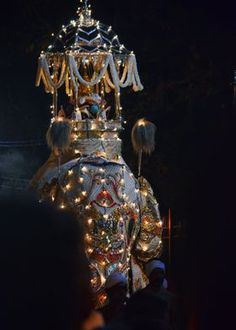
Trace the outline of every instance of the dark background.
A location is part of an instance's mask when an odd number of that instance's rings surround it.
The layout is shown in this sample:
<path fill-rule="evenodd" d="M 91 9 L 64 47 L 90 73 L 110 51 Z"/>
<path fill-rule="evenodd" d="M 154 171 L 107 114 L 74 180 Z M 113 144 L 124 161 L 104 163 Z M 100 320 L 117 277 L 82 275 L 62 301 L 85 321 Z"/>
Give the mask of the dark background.
<path fill-rule="evenodd" d="M 218 325 L 225 324 L 233 316 L 231 298 L 235 297 L 234 273 L 235 247 L 234 173 L 235 169 L 234 157 L 235 151 L 234 141 L 235 107 L 233 101 L 233 71 L 236 67 L 236 1 L 193 1 L 181 0 L 177 1 L 163 0 L 138 1 L 130 0 L 111 1 L 105 0 L 91 0 L 94 18 L 112 26 L 122 43 L 136 54 L 141 80 L 145 88 L 142 92 L 133 93 L 129 90 L 122 91 L 122 101 L 124 116 L 127 121 L 126 130 L 123 134 L 123 155 L 128 164 L 136 174 L 137 168 L 137 160 L 131 150 L 130 132 L 135 120 L 143 116 L 157 124 L 157 144 L 155 152 L 143 161 L 143 174 L 151 183 L 159 201 L 162 215 L 166 215 L 169 208 L 172 212 L 173 222 L 182 224 L 181 237 L 175 240 L 173 245 L 172 272 L 175 285 L 179 290 L 185 293 L 191 303 L 199 307 L 199 318 L 203 318 L 203 325 L 215 320 Z M 50 96 L 45 94 L 43 88 L 35 88 L 34 84 L 37 66 L 37 58 L 41 50 L 46 48 L 50 42 L 50 34 L 74 18 L 79 1 L 21 0 L 1 3 L 0 33 L 1 37 L 0 86 L 0 141 L 17 140 L 43 140 L 50 121 Z M 45 145 L 32 148 L 0 148 L 0 177 L 30 178 L 50 153 Z"/>

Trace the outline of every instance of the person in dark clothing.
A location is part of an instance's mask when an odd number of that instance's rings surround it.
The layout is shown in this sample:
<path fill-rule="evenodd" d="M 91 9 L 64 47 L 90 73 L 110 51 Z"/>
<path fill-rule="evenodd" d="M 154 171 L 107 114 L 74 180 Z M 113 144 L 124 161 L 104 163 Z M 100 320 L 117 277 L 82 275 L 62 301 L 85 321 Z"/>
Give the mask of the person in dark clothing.
<path fill-rule="evenodd" d="M 154 293 L 142 290 L 139 290 L 131 296 L 131 297 L 128 301 L 124 311 L 124 323 L 128 326 L 133 330 L 146 329 L 152 330 L 165 329 L 170 329 L 168 322 L 168 303 L 163 299 Z"/>
<path fill-rule="evenodd" d="M 149 290 L 152 292 L 158 292 L 158 294 L 163 287 L 164 287 L 165 275 L 165 267 L 164 263 L 159 260 L 155 260 L 152 260 L 145 265 L 145 272 L 148 278 L 149 282 L 149 283 L 145 289 L 145 290 Z"/>
<path fill-rule="evenodd" d="M 129 299 L 126 304 L 124 308 L 123 317 L 119 320 L 105 326 L 103 330 L 141 330 L 145 329 L 152 330 L 171 330 L 168 321 L 166 320 L 168 311 L 168 306 L 166 301 L 165 301 L 157 295 L 150 292 L 146 292 L 141 290 L 133 294 Z"/>
<path fill-rule="evenodd" d="M 172 329 L 177 329 L 177 319 L 179 319 L 180 310 L 179 306 L 179 302 L 177 301 L 177 297 L 166 288 L 165 267 L 164 263 L 159 260 L 152 260 L 145 265 L 145 271 L 147 276 L 149 280 L 149 284 L 143 289 L 141 291 L 148 293 L 152 293 L 157 295 L 167 303 L 168 309 L 168 319 Z"/>
<path fill-rule="evenodd" d="M 45 203 L 41 204 L 35 199 L 23 194 L 21 198 L 14 196 L 10 199 L 0 201 L 1 216 L 0 227 L 0 261 L 1 265 L 0 278 L 0 330 L 13 330 L 21 328 L 25 330 L 50 330 L 54 329 L 61 330 L 74 330 L 83 329 L 83 324 L 91 317 L 94 308 L 93 297 L 90 287 L 90 279 L 88 263 L 84 251 L 82 232 L 78 220 L 66 211 L 56 210 L 50 205 Z M 86 322 L 86 330 L 89 328 Z"/>
<path fill-rule="evenodd" d="M 106 283 L 105 284 L 105 289 L 108 300 L 107 304 L 99 310 L 102 314 L 104 318 L 106 324 L 108 324 L 112 322 L 121 320 L 123 316 L 124 307 L 127 301 L 127 279 L 125 275 L 123 273 L 119 272 L 113 272 L 107 279 Z"/>

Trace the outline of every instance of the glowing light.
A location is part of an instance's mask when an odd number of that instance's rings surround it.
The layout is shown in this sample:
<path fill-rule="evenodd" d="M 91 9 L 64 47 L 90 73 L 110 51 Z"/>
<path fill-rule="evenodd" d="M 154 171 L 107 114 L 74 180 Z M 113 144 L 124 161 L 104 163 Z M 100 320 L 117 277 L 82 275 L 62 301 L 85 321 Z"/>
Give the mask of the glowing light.
<path fill-rule="evenodd" d="M 106 281 L 105 277 L 101 274 L 101 278 L 100 276 L 102 284 L 104 284 Z"/>
<path fill-rule="evenodd" d="M 83 166 L 81 170 L 83 170 L 81 171 L 85 173 L 88 172 L 88 168 L 85 166 Z"/>
<path fill-rule="evenodd" d="M 72 187 L 71 186 L 69 183 L 65 186 L 66 190 L 68 190 Z"/>
<path fill-rule="evenodd" d="M 91 284 L 95 284 L 96 283 L 96 279 L 92 279 L 90 280 Z"/>
<path fill-rule="evenodd" d="M 143 251 L 147 251 L 148 250 L 148 246 L 147 245 L 143 245 L 142 249 L 143 247 Z"/>
<path fill-rule="evenodd" d="M 145 120 L 144 119 L 140 119 L 138 122 L 138 126 L 145 126 L 146 124 Z"/>
<path fill-rule="evenodd" d="M 80 199 L 82 198 L 78 197 L 76 198 L 75 199 L 75 203 L 78 203 L 82 200 Z"/>
<path fill-rule="evenodd" d="M 87 241 L 91 241 L 92 239 L 90 235 L 88 234 L 86 234 L 86 239 Z"/>
<path fill-rule="evenodd" d="M 162 227 L 163 226 L 163 222 L 160 220 L 157 224 L 158 227 Z"/>

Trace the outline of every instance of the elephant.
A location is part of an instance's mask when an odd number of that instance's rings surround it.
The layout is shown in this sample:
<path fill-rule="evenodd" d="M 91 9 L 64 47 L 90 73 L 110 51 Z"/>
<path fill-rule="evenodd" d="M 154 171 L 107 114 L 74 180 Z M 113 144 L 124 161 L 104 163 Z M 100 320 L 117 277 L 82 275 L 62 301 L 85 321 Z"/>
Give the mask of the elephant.
<path fill-rule="evenodd" d="M 121 271 L 127 276 L 130 289 L 133 292 L 145 286 L 148 281 L 142 268 L 146 262 L 161 255 L 162 249 L 162 223 L 157 203 L 150 185 L 146 179 L 141 177 L 137 180 L 121 156 L 116 160 L 111 160 L 104 157 L 93 155 L 89 155 L 76 158 L 64 163 L 58 172 L 58 167 L 53 167 L 45 172 L 38 184 L 38 189 L 42 200 L 50 199 L 58 208 L 71 210 L 83 224 L 84 231 L 85 249 L 91 270 L 91 284 L 96 294 L 102 292 L 107 277 L 114 271 Z"/>
<path fill-rule="evenodd" d="M 124 160 L 121 154 L 121 141 L 116 135 L 114 127 L 112 133 L 106 133 L 102 137 L 85 135 L 79 139 L 71 140 L 71 123 L 60 120 L 54 123 L 49 130 L 49 142 L 54 140 L 50 134 L 56 132 L 57 141 L 52 143 L 52 152 L 48 160 L 38 171 L 32 180 L 32 185 L 37 191 L 41 201 L 50 200 L 58 208 L 70 210 L 81 223 L 84 231 L 85 252 L 88 259 L 91 271 L 91 285 L 98 298 L 98 305 L 102 305 L 104 294 L 104 287 L 107 277 L 112 273 L 118 271 L 124 273 L 127 279 L 129 292 L 134 292 L 139 289 L 145 287 L 148 281 L 144 271 L 145 263 L 152 259 L 159 258 L 162 252 L 162 223 L 156 198 L 148 181 L 142 176 L 136 178 Z M 62 132 L 62 138 L 58 140 L 58 132 Z M 146 145 L 151 142 L 148 138 Z M 140 125 L 136 126 L 140 130 Z"/>

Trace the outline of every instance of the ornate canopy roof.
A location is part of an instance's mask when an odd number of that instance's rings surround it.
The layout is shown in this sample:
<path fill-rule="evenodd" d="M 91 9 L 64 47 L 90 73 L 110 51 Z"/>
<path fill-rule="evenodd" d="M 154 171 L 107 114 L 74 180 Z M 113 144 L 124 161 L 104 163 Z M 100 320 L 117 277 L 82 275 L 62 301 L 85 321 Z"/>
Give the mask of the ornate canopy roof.
<path fill-rule="evenodd" d="M 121 44 L 117 35 L 112 29 L 112 27 L 104 24 L 96 20 L 91 17 L 91 11 L 88 7 L 84 7 L 78 11 L 78 18 L 75 20 L 71 20 L 70 23 L 65 26 L 63 25 L 61 30 L 57 33 L 53 40 L 52 44 L 48 47 L 47 51 L 52 53 L 70 51 L 81 53 L 86 52 L 92 53 L 101 52 L 111 52 L 115 56 L 128 56 L 131 52 L 122 44 Z"/>
<path fill-rule="evenodd" d="M 45 90 L 53 95 L 53 103 L 52 107 L 54 116 L 57 116 L 57 106 L 58 90 L 64 85 L 67 96 L 75 98 L 75 107 L 78 108 L 78 99 L 80 91 L 87 88 L 92 91 L 95 87 L 101 96 L 114 90 L 116 107 L 116 117 L 121 116 L 120 95 L 120 89 L 131 85 L 134 91 L 139 91 L 143 89 L 138 72 L 136 58 L 133 52 L 128 50 L 124 45 L 120 43 L 119 39 L 110 26 L 104 24 L 92 18 L 90 6 L 87 4 L 88 0 L 82 0 L 83 4 L 77 11 L 78 15 L 77 19 L 71 20 L 69 24 L 63 25 L 60 31 L 56 35 L 52 34 L 53 40 L 46 50 L 41 52 L 38 62 L 38 70 L 36 80 L 36 86 L 39 86 L 41 80 L 44 84 Z"/>

